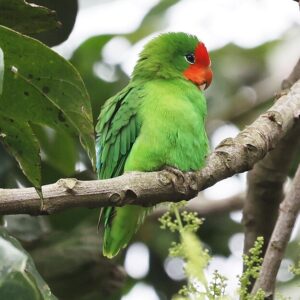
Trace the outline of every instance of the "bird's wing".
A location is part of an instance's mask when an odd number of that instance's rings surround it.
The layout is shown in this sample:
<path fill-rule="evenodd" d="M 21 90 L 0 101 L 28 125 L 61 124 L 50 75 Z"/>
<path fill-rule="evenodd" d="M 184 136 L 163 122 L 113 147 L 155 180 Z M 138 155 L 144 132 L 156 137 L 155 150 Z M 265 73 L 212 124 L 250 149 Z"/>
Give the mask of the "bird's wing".
<path fill-rule="evenodd" d="M 137 116 L 138 106 L 140 105 L 142 97 L 141 89 L 131 86 L 129 86 L 107 101 L 103 107 L 96 126 L 97 140 L 96 144 L 97 150 L 97 167 L 98 177 L 101 179 L 106 179 L 122 175 L 125 163 L 133 144 L 139 133 L 140 126 L 138 123 Z"/>
<path fill-rule="evenodd" d="M 127 87 L 106 102 L 102 109 L 96 128 L 97 138 L 96 146 L 97 154 L 97 171 L 99 179 L 105 179 L 115 177 L 120 175 L 123 173 L 126 160 L 135 141 L 139 133 L 140 127 L 137 117 L 138 108 L 141 103 L 143 97 L 142 88 L 136 87 L 131 85 Z M 110 222 L 114 214 L 114 209 L 109 207 L 101 211 L 100 218 L 103 214 L 105 226 Z"/>

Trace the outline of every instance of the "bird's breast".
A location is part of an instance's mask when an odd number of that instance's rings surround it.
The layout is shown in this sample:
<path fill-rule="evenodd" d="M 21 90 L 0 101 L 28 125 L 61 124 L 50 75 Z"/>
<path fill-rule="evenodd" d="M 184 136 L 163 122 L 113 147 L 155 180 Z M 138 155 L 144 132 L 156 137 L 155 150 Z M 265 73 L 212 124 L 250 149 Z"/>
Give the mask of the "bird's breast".
<path fill-rule="evenodd" d="M 206 112 L 197 101 L 190 101 L 185 93 L 182 93 L 182 89 L 172 89 L 156 87 L 151 89 L 151 93 L 147 96 L 139 112 L 139 117 L 141 125 L 140 133 L 132 149 L 125 167 L 128 170 L 142 170 L 144 171 L 160 169 L 167 165 L 175 167 L 184 171 L 195 170 L 199 169 L 203 166 L 208 149 L 208 145 L 204 122 Z M 200 94 L 195 95 L 200 102 L 205 100 Z"/>

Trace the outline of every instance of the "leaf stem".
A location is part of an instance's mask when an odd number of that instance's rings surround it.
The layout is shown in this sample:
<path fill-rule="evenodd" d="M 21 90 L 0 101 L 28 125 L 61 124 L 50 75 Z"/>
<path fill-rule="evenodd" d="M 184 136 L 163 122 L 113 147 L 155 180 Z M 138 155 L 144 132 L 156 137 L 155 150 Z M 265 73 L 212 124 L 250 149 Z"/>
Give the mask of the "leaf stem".
<path fill-rule="evenodd" d="M 180 215 L 178 207 L 176 205 L 174 206 L 173 207 L 175 216 L 178 223 L 179 228 L 179 232 L 181 232 L 185 229 L 184 228 Z"/>

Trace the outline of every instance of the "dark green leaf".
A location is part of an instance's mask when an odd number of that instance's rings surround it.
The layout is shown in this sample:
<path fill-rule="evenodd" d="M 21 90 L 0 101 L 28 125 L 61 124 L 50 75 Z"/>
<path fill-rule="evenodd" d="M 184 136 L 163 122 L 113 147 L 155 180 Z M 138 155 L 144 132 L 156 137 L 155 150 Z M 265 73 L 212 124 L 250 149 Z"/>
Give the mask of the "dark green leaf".
<path fill-rule="evenodd" d="M 39 187 L 41 183 L 41 178 L 40 169 L 41 169 L 39 153 L 39 144 L 30 127 L 27 122 L 20 122 L 14 119 L 5 117 L 2 115 L 0 110 L 0 139 L 1 141 L 11 154 L 15 157 L 24 173 L 30 180 L 34 186 Z"/>
<path fill-rule="evenodd" d="M 95 160 L 94 133 L 90 101 L 88 94 L 80 76 L 76 70 L 72 65 L 46 46 L 35 40 L 17 33 L 0 25 L 0 36 L 1 34 L 0 46 L 4 52 L 5 62 L 5 66 L 3 92 L 0 98 L 0 113 L 10 119 L 12 119 L 25 126 L 30 126 L 30 124 L 37 124 L 46 125 L 59 131 L 72 134 L 76 131 L 79 136 L 81 142 L 94 165 Z M 26 174 L 33 183 L 38 187 L 30 170 Z M 40 162 L 36 158 L 34 164 L 36 167 Z M 22 148 L 22 144 L 19 144 L 18 149 Z M 22 160 L 26 158 L 21 155 Z"/>
<path fill-rule="evenodd" d="M 56 12 L 45 7 L 32 4 L 28 3 L 23 0 L 0 0 L 0 24 L 11 28 L 17 31 L 27 34 L 37 33 L 40 32 L 56 28 L 61 26 L 60 22 L 58 22 Z"/>
<path fill-rule="evenodd" d="M 2 93 L 3 85 L 4 69 L 4 55 L 2 50 L 0 47 L 0 96 Z"/>
<path fill-rule="evenodd" d="M 30 35 L 33 37 L 41 41 L 47 45 L 50 46 L 58 45 L 67 39 L 71 32 L 75 23 L 76 18 L 78 9 L 78 5 L 77 0 L 32 0 L 29 2 L 33 2 L 36 4 L 47 7 L 53 10 L 57 13 L 58 18 L 63 25 L 59 28 L 55 28 L 51 30 L 41 32 L 36 34 Z"/>

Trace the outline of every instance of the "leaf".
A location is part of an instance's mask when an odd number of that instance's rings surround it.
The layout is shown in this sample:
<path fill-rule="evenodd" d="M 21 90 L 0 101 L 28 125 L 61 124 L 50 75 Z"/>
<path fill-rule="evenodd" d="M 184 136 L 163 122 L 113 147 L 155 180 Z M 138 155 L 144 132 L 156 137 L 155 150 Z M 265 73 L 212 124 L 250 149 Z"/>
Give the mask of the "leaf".
<path fill-rule="evenodd" d="M 57 299 L 51 292 L 48 286 L 37 271 L 33 261 L 29 254 L 25 251 L 17 240 L 7 234 L 6 230 L 2 228 L 0 230 L 0 259 L 1 263 L 0 270 L 0 299 L 41 300 L 53 300 Z"/>
<path fill-rule="evenodd" d="M 25 175 L 28 177 L 35 187 L 39 187 L 41 184 L 41 175 L 40 173 L 41 169 L 39 151 L 39 144 L 30 127 L 28 123 L 24 122 L 24 123 L 19 122 L 11 118 L 4 117 L 0 112 L 0 140 L 9 151 L 16 159 Z"/>
<path fill-rule="evenodd" d="M 60 132 L 71 134 L 77 133 L 83 146 L 87 152 L 93 164 L 95 163 L 95 149 L 94 132 L 91 107 L 89 97 L 81 77 L 72 65 L 53 51 L 41 43 L 31 38 L 22 35 L 0 25 L 0 46 L 4 52 L 5 62 L 5 76 L 3 86 L 3 92 L 0 98 L 0 114 L 14 120 L 21 126 L 29 126 L 31 131 L 31 124 L 46 125 Z M 36 168 L 30 169 L 25 167 L 23 162 L 26 161 L 25 153 L 21 154 L 19 152 L 19 156 L 16 156 L 26 175 L 33 184 L 38 187 L 36 179 Z M 13 143 L 14 154 L 24 146 L 21 138 L 18 143 Z M 35 155 L 33 167 L 40 165 L 40 160 Z M 4 128 L 7 132 L 12 129 Z"/>
<path fill-rule="evenodd" d="M 64 176 L 70 176 L 74 174 L 75 170 L 76 159 L 78 158 L 76 151 L 76 146 L 73 137 L 62 131 L 53 130 L 52 128 L 34 125 L 32 128 L 40 143 L 42 155 L 44 156 L 44 160 L 51 166 L 61 173 Z"/>
<path fill-rule="evenodd" d="M 44 31 L 50 30 L 61 26 L 61 23 L 57 20 L 57 16 L 56 12 L 45 7 L 34 4 L 28 3 L 23 0 L 0 0 L 0 24 L 25 34 L 29 34 L 38 33 Z"/>
<path fill-rule="evenodd" d="M 45 31 L 35 34 L 30 34 L 30 36 L 39 40 L 46 44 L 46 45 L 51 46 L 58 45 L 67 39 L 72 31 L 75 23 L 78 10 L 78 1 L 76 0 L 33 0 L 36 4 L 48 7 L 49 9 L 54 10 L 57 14 L 58 18 L 63 25 L 61 27 L 53 29 L 49 31 Z"/>
<path fill-rule="evenodd" d="M 0 47 L 0 96 L 2 93 L 3 87 L 4 71 L 4 55 L 2 50 Z"/>

